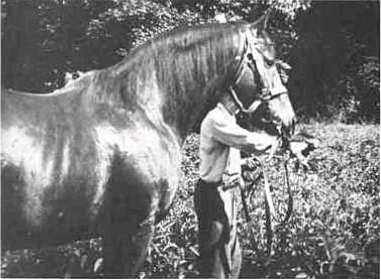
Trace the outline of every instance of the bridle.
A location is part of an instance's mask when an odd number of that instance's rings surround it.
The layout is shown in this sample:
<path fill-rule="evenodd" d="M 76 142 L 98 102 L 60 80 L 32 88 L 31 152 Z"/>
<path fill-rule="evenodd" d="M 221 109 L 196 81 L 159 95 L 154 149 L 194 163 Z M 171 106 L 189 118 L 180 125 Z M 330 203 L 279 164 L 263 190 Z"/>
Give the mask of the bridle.
<path fill-rule="evenodd" d="M 246 35 L 245 44 L 244 48 L 243 53 L 238 59 L 240 59 L 239 66 L 235 72 L 233 80 L 233 84 L 228 87 L 228 90 L 242 112 L 247 113 L 253 113 L 262 103 L 267 103 L 271 100 L 284 94 L 288 94 L 287 89 L 283 85 L 275 88 L 271 88 L 267 84 L 264 78 L 264 71 L 265 71 L 261 55 L 264 56 L 259 49 L 253 47 L 253 46 L 263 44 L 262 42 L 258 42 L 251 33 L 249 29 L 245 31 Z M 254 75 L 257 71 L 261 78 L 263 87 L 260 94 L 259 99 L 254 100 L 252 104 L 246 109 L 243 104 L 239 99 L 237 95 L 235 87 L 243 76 L 244 70 L 245 65 L 248 65 Z"/>

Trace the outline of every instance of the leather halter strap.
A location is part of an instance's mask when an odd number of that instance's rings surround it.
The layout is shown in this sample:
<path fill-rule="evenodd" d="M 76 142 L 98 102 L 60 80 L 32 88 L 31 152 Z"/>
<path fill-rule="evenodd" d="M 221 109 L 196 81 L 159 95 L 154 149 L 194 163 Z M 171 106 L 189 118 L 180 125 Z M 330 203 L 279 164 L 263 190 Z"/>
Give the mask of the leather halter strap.
<path fill-rule="evenodd" d="M 234 85 L 237 84 L 243 75 L 244 67 L 247 62 L 252 62 L 248 64 L 253 73 L 256 71 L 253 67 L 256 67 L 259 74 L 262 80 L 263 80 L 263 74 L 260 72 L 264 71 L 263 66 L 260 70 L 256 62 L 260 59 L 259 55 L 262 55 L 258 49 L 252 49 L 252 46 L 260 44 L 255 39 L 248 29 L 245 32 L 246 35 L 245 44 L 242 56 L 241 56 L 239 65 L 234 75 L 234 79 L 233 85 L 229 86 L 228 90 L 239 107 L 242 112 L 247 113 L 253 113 L 262 103 L 266 103 L 282 94 L 287 94 L 287 91 L 283 85 L 279 88 L 273 88 L 271 89 L 266 85 L 262 88 L 260 97 L 256 100 L 246 109 L 242 103 L 239 99 L 234 89 Z M 253 58 L 249 59 L 249 54 L 251 54 Z M 265 84 L 265 82 L 261 83 Z"/>

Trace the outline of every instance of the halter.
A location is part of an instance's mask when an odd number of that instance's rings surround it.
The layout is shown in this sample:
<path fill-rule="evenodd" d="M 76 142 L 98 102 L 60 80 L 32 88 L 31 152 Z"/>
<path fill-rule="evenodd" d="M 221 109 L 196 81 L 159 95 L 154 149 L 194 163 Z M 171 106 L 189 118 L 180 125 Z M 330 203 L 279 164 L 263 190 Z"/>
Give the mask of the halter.
<path fill-rule="evenodd" d="M 283 94 L 287 94 L 287 90 L 283 85 L 277 87 L 271 88 L 265 83 L 263 78 L 265 69 L 260 55 L 264 55 L 256 48 L 253 49 L 252 45 L 257 45 L 262 43 L 257 42 L 249 30 L 245 30 L 246 36 L 245 44 L 242 56 L 241 56 L 239 65 L 235 73 L 233 85 L 229 86 L 228 90 L 239 107 L 242 112 L 247 113 L 253 113 L 262 103 L 266 103 L 275 98 Z M 259 99 L 253 101 L 249 108 L 245 109 L 242 102 L 239 99 L 234 89 L 234 85 L 237 84 L 243 75 L 243 71 L 244 67 L 247 62 L 252 62 L 248 65 L 254 74 L 255 71 L 254 64 L 259 74 L 262 79 L 262 83 L 264 86 L 261 90 L 261 94 Z"/>

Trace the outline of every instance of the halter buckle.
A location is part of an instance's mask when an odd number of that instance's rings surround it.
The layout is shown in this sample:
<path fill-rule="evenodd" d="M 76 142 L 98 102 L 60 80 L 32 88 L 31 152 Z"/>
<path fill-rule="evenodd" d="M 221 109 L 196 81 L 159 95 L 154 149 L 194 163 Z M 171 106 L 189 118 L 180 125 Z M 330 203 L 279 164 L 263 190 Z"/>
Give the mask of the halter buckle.
<path fill-rule="evenodd" d="M 260 97 L 260 100 L 263 102 L 267 102 L 279 96 L 284 94 L 288 94 L 287 90 L 277 91 L 276 90 L 274 94 L 272 91 L 272 90 L 267 87 L 266 87 L 262 89 L 262 93 Z"/>
<path fill-rule="evenodd" d="M 272 99 L 273 97 L 271 93 L 271 90 L 267 87 L 265 87 L 261 89 L 261 95 L 260 97 L 261 101 L 266 102 Z"/>

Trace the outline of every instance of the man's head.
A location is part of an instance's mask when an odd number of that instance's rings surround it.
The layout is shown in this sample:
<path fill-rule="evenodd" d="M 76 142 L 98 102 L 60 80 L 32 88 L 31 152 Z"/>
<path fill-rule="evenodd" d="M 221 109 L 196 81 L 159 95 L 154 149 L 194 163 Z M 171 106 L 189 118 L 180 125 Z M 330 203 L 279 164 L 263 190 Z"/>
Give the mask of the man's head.
<path fill-rule="evenodd" d="M 219 100 L 219 102 L 223 104 L 226 109 L 233 115 L 236 115 L 240 112 L 240 108 L 239 107 L 233 98 L 228 92 L 223 92 L 225 93 L 220 93 Z"/>

